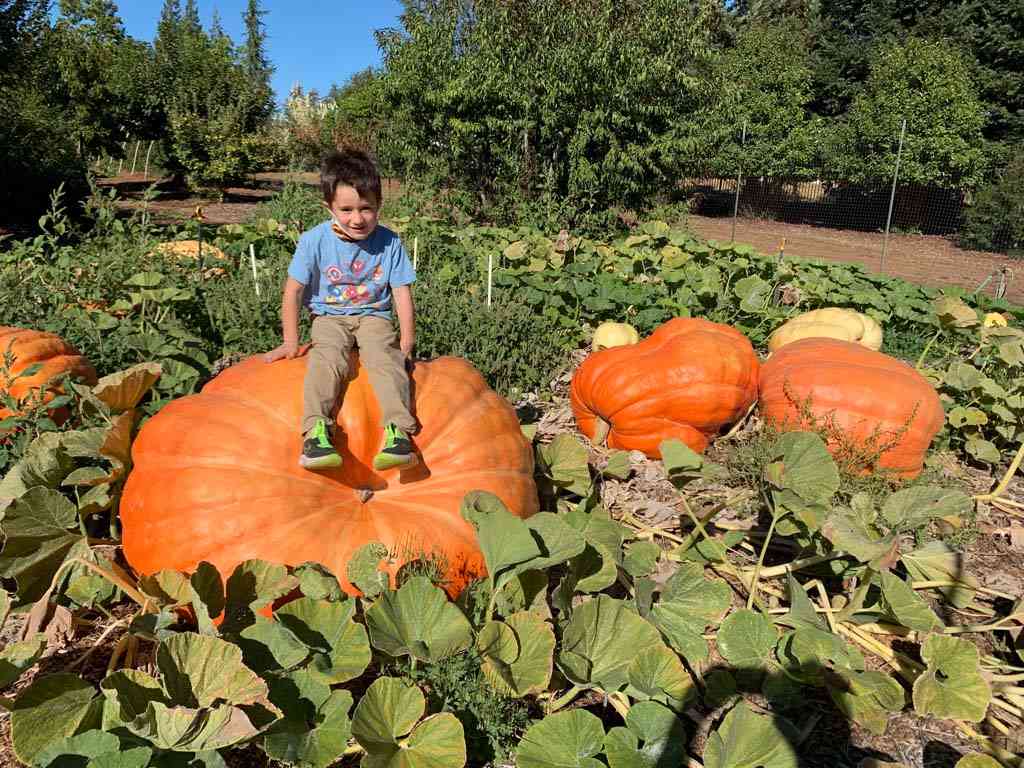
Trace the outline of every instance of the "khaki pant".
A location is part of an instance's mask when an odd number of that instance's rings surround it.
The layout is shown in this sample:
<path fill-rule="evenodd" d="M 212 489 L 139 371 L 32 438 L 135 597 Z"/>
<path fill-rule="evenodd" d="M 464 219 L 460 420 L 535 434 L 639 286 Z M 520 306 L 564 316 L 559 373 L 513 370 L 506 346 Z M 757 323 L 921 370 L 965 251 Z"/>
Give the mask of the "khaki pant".
<path fill-rule="evenodd" d="M 312 324 L 312 343 L 304 384 L 303 434 L 307 434 L 321 418 L 330 426 L 334 421 L 334 415 L 342 400 L 350 376 L 349 353 L 354 343 L 358 345 L 360 364 L 365 367 L 381 409 L 382 427 L 390 422 L 410 434 L 417 430 L 417 422 L 410 412 L 410 386 L 405 357 L 399 348 L 396 335 L 390 319 L 377 316 L 324 315 L 315 317 Z"/>

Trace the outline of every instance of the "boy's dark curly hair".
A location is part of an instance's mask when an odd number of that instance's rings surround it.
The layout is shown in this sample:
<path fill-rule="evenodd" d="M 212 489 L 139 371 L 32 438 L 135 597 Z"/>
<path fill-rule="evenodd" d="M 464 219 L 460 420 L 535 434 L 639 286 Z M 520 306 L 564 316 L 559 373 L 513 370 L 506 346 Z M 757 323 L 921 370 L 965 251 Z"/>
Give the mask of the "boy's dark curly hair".
<path fill-rule="evenodd" d="M 321 193 L 325 202 L 330 205 L 333 201 L 338 184 L 355 188 L 362 197 L 374 199 L 379 207 L 382 201 L 382 190 L 379 172 L 374 162 L 366 152 L 358 149 L 339 149 L 331 152 L 324 157 L 321 165 L 320 178 Z"/>

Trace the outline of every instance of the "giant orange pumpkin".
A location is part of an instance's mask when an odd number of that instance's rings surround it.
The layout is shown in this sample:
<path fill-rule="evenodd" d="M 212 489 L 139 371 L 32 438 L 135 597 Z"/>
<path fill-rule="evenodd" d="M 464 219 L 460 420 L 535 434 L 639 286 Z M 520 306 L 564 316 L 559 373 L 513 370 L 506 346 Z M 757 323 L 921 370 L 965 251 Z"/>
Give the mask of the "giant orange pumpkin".
<path fill-rule="evenodd" d="M 892 445 L 879 456 L 876 465 L 862 469 L 883 469 L 902 477 L 914 477 L 920 473 L 927 450 L 944 423 L 944 412 L 938 395 L 930 383 L 908 364 L 855 343 L 828 338 L 808 338 L 782 346 L 762 367 L 760 381 L 760 410 L 766 421 L 784 430 L 807 429 L 830 420 L 854 446 L 870 453 L 876 448 Z M 834 437 L 829 447 L 834 452 L 837 446 Z"/>
<path fill-rule="evenodd" d="M 66 374 L 90 384 L 95 384 L 97 380 L 95 371 L 89 361 L 72 346 L 55 334 L 13 327 L 0 326 L 0 363 L 9 352 L 13 357 L 13 363 L 6 375 L 0 370 L 0 393 L 5 392 L 21 403 L 41 391 L 44 403 L 53 400 L 54 394 L 50 382 L 57 377 Z M 10 417 L 14 413 L 0 404 L 0 420 Z M 33 375 L 15 378 L 35 365 L 41 366 Z M 54 412 L 51 416 L 56 419 L 62 418 L 63 412 Z"/>
<path fill-rule="evenodd" d="M 588 356 L 576 371 L 571 384 L 571 404 L 579 429 L 596 443 L 605 443 L 612 448 L 641 451 L 653 458 L 660 458 L 659 445 L 664 439 L 677 438 L 696 451 L 702 451 L 722 427 L 739 419 L 756 400 L 759 363 L 750 341 L 733 327 L 695 318 L 678 318 L 661 325 L 650 337 L 634 345 L 601 350 Z"/>
<path fill-rule="evenodd" d="M 305 357 L 268 364 L 255 356 L 226 370 L 196 394 L 171 402 L 142 428 L 133 446 L 134 468 L 127 481 L 121 503 L 124 554 L 135 570 L 147 575 L 166 568 L 190 571 L 201 561 L 211 562 L 225 577 L 241 562 L 254 558 L 292 565 L 314 560 L 334 571 L 347 591 L 356 592 L 346 577 L 346 566 L 354 550 L 370 541 L 380 541 L 399 554 L 398 564 L 419 552 L 443 554 L 448 563 L 449 591 L 455 593 L 484 567 L 472 526 L 460 517 L 460 503 L 468 491 L 480 489 L 497 494 L 513 513 L 525 518 L 538 510 L 531 446 L 523 435 L 512 407 L 486 385 L 479 373 L 464 359 L 446 358 L 416 364 L 412 377 L 415 411 L 422 428 L 414 439 L 422 462 L 412 470 L 375 472 L 371 467 L 382 438 L 379 407 L 366 375 L 353 355 L 357 376 L 350 382 L 337 418 L 336 444 L 344 460 L 342 468 L 314 473 L 298 467 Z"/>

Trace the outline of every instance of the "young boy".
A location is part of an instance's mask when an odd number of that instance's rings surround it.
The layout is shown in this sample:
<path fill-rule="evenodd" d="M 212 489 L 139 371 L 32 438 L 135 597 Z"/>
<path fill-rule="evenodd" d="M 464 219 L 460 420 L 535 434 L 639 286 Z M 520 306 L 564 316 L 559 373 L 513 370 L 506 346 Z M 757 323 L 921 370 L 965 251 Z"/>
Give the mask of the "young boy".
<path fill-rule="evenodd" d="M 331 152 L 324 160 L 321 170 L 322 201 L 332 218 L 302 234 L 289 268 L 282 299 L 283 344 L 265 355 L 266 362 L 299 356 L 298 319 L 300 301 L 313 313 L 312 344 L 304 383 L 303 444 L 299 465 L 314 471 L 341 466 L 342 460 L 332 442 L 335 409 L 343 395 L 349 376 L 349 351 L 358 344 L 360 364 L 365 367 L 381 408 L 384 436 L 382 447 L 372 463 L 377 470 L 409 466 L 418 462 L 409 437 L 418 427 L 410 411 L 410 388 L 406 365 L 415 341 L 414 306 L 410 287 L 415 279 L 415 271 L 397 234 L 377 223 L 381 200 L 381 178 L 372 160 L 359 150 Z M 397 342 L 391 319 L 392 304 L 399 318 L 400 334 Z"/>

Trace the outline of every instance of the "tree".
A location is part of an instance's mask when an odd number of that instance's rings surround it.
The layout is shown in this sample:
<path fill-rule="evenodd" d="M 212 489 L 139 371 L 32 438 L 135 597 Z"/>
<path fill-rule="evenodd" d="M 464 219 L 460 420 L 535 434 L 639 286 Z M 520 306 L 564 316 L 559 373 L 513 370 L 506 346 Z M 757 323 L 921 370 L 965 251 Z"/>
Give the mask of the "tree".
<path fill-rule="evenodd" d="M 273 93 L 270 82 L 274 69 L 266 55 L 265 46 L 267 37 L 262 18 L 267 13 L 260 8 L 260 0 L 248 0 L 246 11 L 243 18 L 246 34 L 242 55 L 248 94 L 247 127 L 252 130 L 263 125 L 274 110 Z"/>
<path fill-rule="evenodd" d="M 704 75 L 711 61 L 705 4 L 676 0 L 488 0 L 467 4 L 457 0 L 405 1 L 401 31 L 384 32 L 379 38 L 385 61 L 382 90 L 392 112 L 381 140 L 380 153 L 393 168 L 475 194 L 481 208 L 495 216 L 505 216 L 523 198 L 567 221 L 617 205 L 637 208 L 648 204 L 653 195 L 672 186 L 683 158 L 695 151 L 694 135 L 684 127 L 685 117 L 711 98 Z"/>
<path fill-rule="evenodd" d="M 877 50 L 870 63 L 870 73 L 862 91 L 858 93 L 838 130 L 838 145 L 843 151 L 835 159 L 837 170 L 852 181 L 882 180 L 892 178 L 902 120 L 906 119 L 907 125 L 899 176 L 904 183 L 933 184 L 949 188 L 971 187 L 979 182 L 985 169 L 982 129 L 985 123 L 985 111 L 972 78 L 969 64 L 960 51 L 947 44 L 911 38 L 904 44 L 891 43 Z"/>
<path fill-rule="evenodd" d="M 715 161 L 712 170 L 721 175 L 733 176 L 741 167 L 745 175 L 778 177 L 785 176 L 814 175 L 822 126 L 821 120 L 810 115 L 812 72 L 803 30 L 797 23 L 791 22 L 769 24 L 754 22 L 740 33 L 736 46 L 720 55 L 713 70 L 713 77 L 719 97 L 713 106 L 700 116 L 702 131 L 717 138 L 716 145 L 707 155 Z M 740 147 L 741 127 L 746 124 L 746 141 Z"/>
<path fill-rule="evenodd" d="M 1018 144 L 1024 140 L 1024 3 L 997 0 L 821 0 L 821 27 L 814 50 L 816 111 L 825 115 L 840 115 L 847 109 L 867 78 L 871 57 L 877 47 L 914 36 L 927 39 L 945 40 L 964 51 L 990 116 L 984 132 L 989 140 Z"/>
<path fill-rule="evenodd" d="M 48 196 L 55 187 L 64 183 L 65 193 L 73 197 L 85 189 L 85 164 L 76 151 L 74 137 L 69 131 L 55 129 L 68 123 L 53 86 L 60 78 L 53 54 L 51 27 L 47 0 L 0 0 L 0 175 L 6 182 L 0 190 L 0 208 L 3 225 L 16 226 L 35 219 L 47 203 Z"/>

